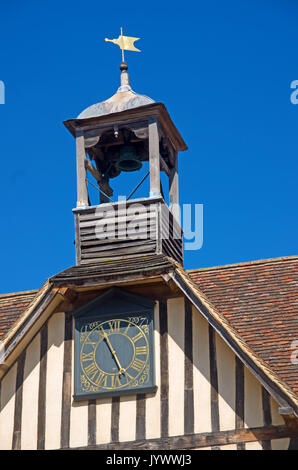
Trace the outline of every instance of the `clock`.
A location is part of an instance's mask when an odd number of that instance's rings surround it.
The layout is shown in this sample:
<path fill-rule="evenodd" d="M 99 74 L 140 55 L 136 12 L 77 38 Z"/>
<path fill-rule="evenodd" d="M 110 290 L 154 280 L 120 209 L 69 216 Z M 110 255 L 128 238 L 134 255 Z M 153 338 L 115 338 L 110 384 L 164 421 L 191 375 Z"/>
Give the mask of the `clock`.
<path fill-rule="evenodd" d="M 155 390 L 154 381 L 153 318 L 154 301 L 130 294 L 118 288 L 113 288 L 79 310 L 75 314 L 75 399 L 88 399 L 96 397 L 143 393 Z"/>

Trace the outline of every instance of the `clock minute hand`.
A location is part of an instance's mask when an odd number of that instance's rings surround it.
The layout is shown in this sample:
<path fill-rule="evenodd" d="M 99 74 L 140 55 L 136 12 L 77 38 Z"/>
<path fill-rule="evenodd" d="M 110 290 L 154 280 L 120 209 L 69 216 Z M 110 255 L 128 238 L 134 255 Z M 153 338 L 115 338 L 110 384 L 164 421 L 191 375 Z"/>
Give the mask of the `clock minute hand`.
<path fill-rule="evenodd" d="M 116 362 L 119 369 L 119 372 L 122 373 L 126 370 L 124 369 L 123 369 L 117 356 L 115 351 L 112 346 L 108 337 L 107 333 L 103 330 L 104 337 L 109 347 Z"/>

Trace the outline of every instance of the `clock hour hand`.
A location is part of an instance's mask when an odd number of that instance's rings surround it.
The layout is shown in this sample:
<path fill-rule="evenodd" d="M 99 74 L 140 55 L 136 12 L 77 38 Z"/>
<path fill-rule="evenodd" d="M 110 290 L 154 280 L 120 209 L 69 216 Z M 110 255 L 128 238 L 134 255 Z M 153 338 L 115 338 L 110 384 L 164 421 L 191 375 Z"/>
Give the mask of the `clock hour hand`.
<path fill-rule="evenodd" d="M 125 371 L 124 367 L 123 369 L 122 367 L 114 349 L 113 348 L 111 344 L 108 336 L 106 332 L 102 329 L 104 337 L 114 358 L 119 369 L 120 374 L 124 373 Z"/>

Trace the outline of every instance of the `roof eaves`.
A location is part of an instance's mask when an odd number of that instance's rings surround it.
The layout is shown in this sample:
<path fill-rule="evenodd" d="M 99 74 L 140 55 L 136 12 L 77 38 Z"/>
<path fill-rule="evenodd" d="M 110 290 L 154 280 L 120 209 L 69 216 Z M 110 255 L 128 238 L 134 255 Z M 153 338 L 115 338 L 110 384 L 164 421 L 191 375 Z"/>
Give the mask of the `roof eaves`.
<path fill-rule="evenodd" d="M 33 327 L 47 308 L 56 308 L 63 298 L 63 293 L 61 293 L 60 289 L 56 289 L 49 285 L 48 280 L 39 291 L 34 300 L 30 304 L 20 317 L 11 330 L 10 329 L 3 341 L 4 353 L 1 364 L 3 367 L 4 372 L 11 365 L 11 361 L 9 358 L 18 346 L 23 343 L 23 340 Z M 54 302 L 54 300 L 60 292 L 61 296 L 58 296 L 58 300 Z"/>
<path fill-rule="evenodd" d="M 36 294 L 38 291 L 38 289 L 34 289 L 32 290 L 22 291 L 10 293 L 0 294 L 0 300 L 4 299 L 5 300 L 7 298 L 11 298 L 16 297 L 29 295 Z"/>

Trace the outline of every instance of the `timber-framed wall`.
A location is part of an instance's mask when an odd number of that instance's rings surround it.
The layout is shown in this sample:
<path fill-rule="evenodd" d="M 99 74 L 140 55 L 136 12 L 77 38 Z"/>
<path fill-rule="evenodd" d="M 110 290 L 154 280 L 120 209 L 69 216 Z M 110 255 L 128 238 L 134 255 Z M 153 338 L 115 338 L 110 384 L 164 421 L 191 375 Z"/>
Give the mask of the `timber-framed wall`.
<path fill-rule="evenodd" d="M 0 445 L 1 449 L 71 449 L 80 448 L 117 449 L 201 449 L 205 448 L 236 449 L 287 449 L 298 435 L 297 430 L 287 428 L 282 417 L 278 414 L 278 405 L 202 316 L 183 296 L 158 302 L 155 309 L 155 344 L 157 393 L 153 394 L 77 402 L 73 401 L 73 325 L 70 313 L 58 312 L 53 314 L 1 380 Z"/>

